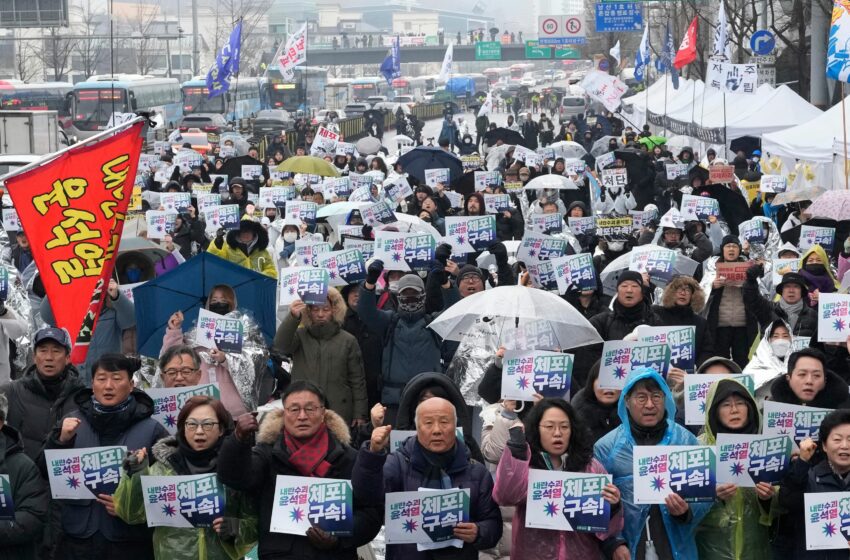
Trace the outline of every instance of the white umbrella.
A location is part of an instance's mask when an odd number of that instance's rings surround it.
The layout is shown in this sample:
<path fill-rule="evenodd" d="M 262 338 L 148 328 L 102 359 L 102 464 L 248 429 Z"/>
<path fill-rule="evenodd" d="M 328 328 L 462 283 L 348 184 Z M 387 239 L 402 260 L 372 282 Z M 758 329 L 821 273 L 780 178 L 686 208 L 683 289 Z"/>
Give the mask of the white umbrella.
<path fill-rule="evenodd" d="M 568 190 L 578 190 L 576 183 L 567 177 L 561 175 L 551 174 L 544 174 L 536 177 L 526 184 L 523 190 L 547 189 Z"/>
<path fill-rule="evenodd" d="M 438 243 L 442 237 L 436 229 L 432 225 L 425 222 L 417 216 L 407 214 L 400 212 L 394 212 L 398 221 L 378 228 L 379 229 L 384 229 L 388 226 L 396 227 L 400 232 L 419 232 L 431 234 Z"/>
<path fill-rule="evenodd" d="M 405 135 L 396 135 L 393 141 L 400 145 L 411 145 L 415 143 L 415 141 L 411 138 Z"/>
<path fill-rule="evenodd" d="M 550 145 L 549 148 L 553 149 L 556 156 L 560 156 L 566 158 L 580 158 L 588 153 L 586 150 L 581 144 L 570 141 L 559 141 L 561 142 L 556 142 Z"/>
<path fill-rule="evenodd" d="M 347 216 L 352 210 L 357 209 L 370 204 L 366 202 L 360 202 L 342 201 L 323 206 L 317 211 L 316 218 L 327 218 L 332 216 L 341 215 Z"/>
<path fill-rule="evenodd" d="M 629 269 L 632 255 L 638 253 L 648 250 L 657 249 L 661 247 L 652 243 L 647 245 L 637 246 L 630 251 L 618 257 L 609 263 L 603 270 L 600 275 L 600 281 L 602 282 L 604 294 L 613 296 L 617 293 L 616 284 L 619 276 L 622 271 Z M 674 275 L 680 275 L 693 276 L 699 263 L 677 252 L 675 264 L 674 265 Z"/>
<path fill-rule="evenodd" d="M 461 341 L 466 333 L 471 333 L 479 320 L 493 324 L 500 334 L 503 343 L 529 327 L 539 331 L 544 327 L 555 342 L 556 347 L 563 350 L 603 342 L 597 331 L 581 313 L 560 297 L 547 291 L 521 286 L 500 286 L 462 299 L 446 310 L 428 326 L 444 339 Z"/>

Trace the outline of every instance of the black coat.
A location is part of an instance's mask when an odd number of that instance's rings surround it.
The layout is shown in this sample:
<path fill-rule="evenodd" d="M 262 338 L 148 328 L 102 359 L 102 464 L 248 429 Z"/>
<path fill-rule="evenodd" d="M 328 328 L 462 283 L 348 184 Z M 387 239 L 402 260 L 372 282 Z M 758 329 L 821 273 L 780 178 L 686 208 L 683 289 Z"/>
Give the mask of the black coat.
<path fill-rule="evenodd" d="M 35 560 L 47 517 L 49 499 L 48 486 L 32 460 L 25 455 L 22 437 L 15 429 L 5 424 L 0 431 L 0 473 L 8 475 L 12 491 L 12 499 L 14 504 L 15 518 L 14 522 L 0 521 L 0 558 L 14 560 Z"/>
<path fill-rule="evenodd" d="M 510 211 L 511 216 L 506 219 L 502 213 L 496 214 L 496 231 L 498 240 L 502 241 L 517 240 L 522 240 L 524 233 L 524 221 L 521 211 L 514 209 Z"/>
<path fill-rule="evenodd" d="M 683 308 L 676 306 L 671 308 L 654 305 L 653 310 L 659 321 L 657 326 L 695 326 L 695 368 L 715 355 L 713 331 L 708 328 L 708 321 L 700 315 L 696 314 L 690 306 Z"/>
<path fill-rule="evenodd" d="M 787 313 L 780 307 L 779 302 L 769 301 L 761 295 L 757 283 L 747 278 L 743 285 L 743 299 L 749 315 L 754 316 L 759 324 L 759 330 L 762 332 L 777 319 L 788 323 Z M 792 335 L 803 337 L 812 337 L 813 342 L 817 340 L 818 317 L 816 308 L 809 307 L 804 301 L 803 308 L 793 329 Z"/>
<path fill-rule="evenodd" d="M 817 394 L 812 402 L 804 403 L 794 394 L 785 375 L 781 375 L 774 380 L 771 386 L 771 400 L 781 403 L 797 405 L 805 405 L 815 407 L 831 409 L 850 408 L 850 391 L 846 382 L 834 372 L 826 370 L 826 386 Z"/>
<path fill-rule="evenodd" d="M 582 425 L 588 429 L 594 443 L 619 426 L 622 422 L 618 413 L 618 401 L 610 405 L 605 405 L 597 400 L 595 393 L 592 387 L 599 374 L 600 364 L 598 360 L 589 371 L 585 386 L 572 398 L 571 402 L 576 412 L 577 417 L 581 419 Z"/>
<path fill-rule="evenodd" d="M 360 319 L 354 310 L 348 309 L 342 327 L 356 338 L 360 348 L 363 359 L 364 370 L 366 379 L 367 396 L 370 408 L 380 401 L 380 392 L 381 364 L 383 349 L 383 340 L 380 334 L 369 329 Z"/>

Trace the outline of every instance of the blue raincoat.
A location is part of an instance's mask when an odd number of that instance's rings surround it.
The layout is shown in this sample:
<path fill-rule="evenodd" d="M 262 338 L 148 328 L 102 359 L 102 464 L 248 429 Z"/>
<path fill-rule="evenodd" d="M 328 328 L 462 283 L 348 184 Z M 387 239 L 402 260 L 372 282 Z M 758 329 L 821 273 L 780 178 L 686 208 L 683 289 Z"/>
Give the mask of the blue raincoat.
<path fill-rule="evenodd" d="M 671 392 L 666 382 L 655 370 L 645 369 L 630 375 L 620 397 L 618 412 L 623 424 L 606 435 L 595 444 L 594 455 L 613 477 L 613 482 L 621 492 L 625 518 L 622 536 L 628 544 L 632 558 L 636 558 L 641 535 L 646 524 L 651 505 L 634 505 L 633 468 L 633 449 L 636 444 L 631 432 L 629 416 L 625 398 L 637 382 L 646 379 L 653 379 L 665 394 L 665 402 L 667 430 L 658 445 L 700 445 L 695 436 L 683 427 L 675 423 L 676 406 Z M 664 524 L 675 560 L 698 560 L 698 555 L 695 540 L 695 532 L 701 521 L 711 508 L 713 503 L 689 503 L 693 518 L 687 523 L 682 523 L 671 518 L 665 505 L 660 505 Z"/>

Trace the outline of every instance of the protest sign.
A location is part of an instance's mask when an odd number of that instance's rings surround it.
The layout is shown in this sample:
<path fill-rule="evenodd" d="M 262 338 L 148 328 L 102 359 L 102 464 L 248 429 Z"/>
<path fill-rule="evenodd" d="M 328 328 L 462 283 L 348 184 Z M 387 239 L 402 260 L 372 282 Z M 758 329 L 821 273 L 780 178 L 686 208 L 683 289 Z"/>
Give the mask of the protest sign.
<path fill-rule="evenodd" d="M 521 145 L 516 145 L 514 148 L 513 158 L 518 161 L 526 162 L 527 155 L 536 156 L 536 152 L 525 147 Z"/>
<path fill-rule="evenodd" d="M 374 178 L 372 175 L 368 175 L 355 173 L 350 173 L 348 176 L 352 184 L 352 188 L 356 190 L 359 188 L 364 187 L 368 190 L 372 186 L 374 182 Z"/>
<path fill-rule="evenodd" d="M 364 260 L 370 259 L 374 253 L 374 241 L 372 240 L 349 238 L 344 238 L 342 241 L 344 250 L 354 249 L 359 250 L 363 256 Z"/>
<path fill-rule="evenodd" d="M 659 247 L 637 252 L 633 251 L 630 260 L 629 270 L 636 271 L 642 273 L 647 272 L 651 279 L 659 283 L 664 284 L 668 283 L 674 274 L 674 269 L 676 261 L 676 252 L 665 248 Z"/>
<path fill-rule="evenodd" d="M 595 161 L 595 166 L 598 171 L 605 170 L 607 166 L 613 164 L 615 160 L 615 155 L 613 151 L 611 152 L 607 152 L 597 157 Z"/>
<path fill-rule="evenodd" d="M 4 302 L 7 300 L 9 291 L 9 269 L 4 265 L 0 265 L 0 302 Z"/>
<path fill-rule="evenodd" d="M 73 449 L 44 449 L 45 460 L 52 499 L 95 500 L 99 494 L 114 495 L 122 475 L 121 465 L 127 449 L 125 446 L 105 446 Z"/>
<path fill-rule="evenodd" d="M 580 84 L 580 87 L 590 98 L 603 104 L 608 111 L 616 111 L 620 105 L 622 96 L 629 90 L 628 86 L 618 78 L 606 72 L 594 70 L 587 73 Z M 571 26 L 571 23 L 565 23 L 565 26 Z M 581 22 L 579 22 L 577 27 L 581 28 Z"/>
<path fill-rule="evenodd" d="M 168 192 L 160 194 L 160 203 L 166 212 L 185 212 L 191 205 L 191 193 L 185 192 L 169 193 Z"/>
<path fill-rule="evenodd" d="M 530 214 L 526 222 L 525 230 L 549 235 L 555 233 L 559 233 L 563 231 L 564 222 L 562 216 L 558 212 L 549 214 L 534 213 Z"/>
<path fill-rule="evenodd" d="M 360 210 L 364 224 L 376 227 L 393 223 L 398 221 L 391 207 L 387 202 L 383 200 L 363 207 Z"/>
<path fill-rule="evenodd" d="M 845 343 L 850 332 L 850 294 L 821 293 L 818 300 L 818 329 L 817 333 L 819 342 L 832 342 Z"/>
<path fill-rule="evenodd" d="M 286 202 L 285 215 L 286 222 L 302 222 L 308 225 L 314 225 L 316 222 L 316 215 L 318 210 L 318 206 L 315 202 L 290 200 Z"/>
<path fill-rule="evenodd" d="M 535 263 L 527 263 L 526 267 L 530 277 L 533 287 L 548 291 L 558 291 L 557 282 L 555 276 L 554 267 L 551 260 L 543 260 Z"/>
<path fill-rule="evenodd" d="M 470 489 L 446 489 L 448 490 L 397 492 L 385 494 L 385 536 L 387 544 L 424 544 L 462 542 L 454 538 L 453 529 L 458 523 L 470 521 Z"/>
<path fill-rule="evenodd" d="M 0 521 L 15 521 L 15 507 L 9 474 L 0 474 Z"/>
<path fill-rule="evenodd" d="M 240 210 L 238 205 L 234 204 L 228 204 L 211 207 L 204 210 L 203 214 L 206 226 L 205 231 L 214 236 L 219 228 L 229 230 L 239 229 L 240 221 Z"/>
<path fill-rule="evenodd" d="M 16 232 L 21 229 L 19 219 L 16 210 L 13 208 L 2 208 L 2 217 L 3 229 L 7 231 L 12 231 Z"/>
<path fill-rule="evenodd" d="M 209 383 L 195 386 L 164 388 L 149 388 L 145 390 L 154 402 L 152 418 L 161 424 L 173 436 L 177 430 L 177 416 L 188 399 L 195 396 L 209 396 L 215 399 L 220 399 L 220 392 L 217 384 Z"/>
<path fill-rule="evenodd" d="M 668 181 L 673 181 L 681 177 L 688 177 L 689 165 L 686 163 L 665 163 L 665 169 L 666 177 Z"/>
<path fill-rule="evenodd" d="M 790 352 L 793 353 L 805 348 L 809 348 L 811 341 L 811 337 L 807 337 L 793 336 L 792 341 Z"/>
<path fill-rule="evenodd" d="M 296 240 L 293 256 L 295 260 L 295 265 L 305 267 L 312 266 L 317 267 L 317 257 L 322 254 L 331 252 L 332 247 L 329 243 L 322 241 L 316 241 L 310 238 Z"/>
<path fill-rule="evenodd" d="M 197 328 L 195 332 L 195 345 L 210 349 L 216 349 L 228 353 L 241 353 L 244 341 L 245 331 L 245 326 L 240 319 L 227 317 L 212 312 L 205 309 L 199 309 Z"/>
<path fill-rule="evenodd" d="M 179 214 L 175 212 L 148 210 L 145 215 L 147 230 L 147 239 L 162 239 L 172 231 L 173 231 L 175 222 Z"/>
<path fill-rule="evenodd" d="M 792 443 L 790 436 L 772 436 L 741 434 L 718 433 L 716 438 L 718 465 L 717 474 L 717 483 L 732 483 L 739 487 L 753 488 L 760 482 L 779 484 L 791 465 Z"/>
<path fill-rule="evenodd" d="M 609 529 L 610 513 L 610 505 L 602 496 L 602 491 L 606 485 L 612 483 L 612 475 L 530 469 L 528 473 L 528 483 L 525 526 L 531 528 L 594 533 L 607 533 Z"/>
<path fill-rule="evenodd" d="M 804 252 L 816 245 L 820 245 L 825 250 L 827 254 L 831 254 L 834 247 L 836 230 L 832 227 L 826 227 L 802 225 L 798 245 L 799 249 Z"/>
<path fill-rule="evenodd" d="M 303 536 L 309 528 L 316 527 L 329 534 L 340 537 L 353 535 L 354 526 L 353 494 L 350 480 L 277 475 L 269 530 L 274 533 L 282 533 Z"/>
<path fill-rule="evenodd" d="M 226 504 L 226 489 L 220 482 L 216 474 L 201 474 L 197 475 L 161 476 L 150 476 L 144 475 L 140 477 L 147 527 L 202 528 L 211 528 L 214 520 L 224 516 Z"/>
<path fill-rule="evenodd" d="M 682 194 L 681 215 L 685 221 L 691 221 L 696 220 L 706 222 L 709 216 L 720 216 L 718 199 L 711 198 L 706 196 L 698 196 Z"/>
<path fill-rule="evenodd" d="M 465 254 L 475 251 L 469 241 L 468 232 L 468 222 L 474 218 L 461 216 L 447 216 L 445 219 L 445 230 L 446 234 L 442 240 L 451 246 L 453 254 Z"/>
<path fill-rule="evenodd" d="M 370 186 L 359 186 L 354 188 L 351 194 L 348 199 L 351 202 L 374 202 L 372 195 Z"/>
<path fill-rule="evenodd" d="M 548 147 L 539 147 L 534 151 L 546 160 L 555 160 L 556 156 L 554 148 Z"/>
<path fill-rule="evenodd" d="M 327 129 L 323 126 L 320 126 L 316 132 L 311 147 L 310 155 L 321 157 L 328 154 L 335 154 L 337 142 L 340 140 L 340 135 Z"/>
<path fill-rule="evenodd" d="M 197 201 L 198 211 L 203 214 L 207 210 L 217 206 L 221 206 L 221 195 L 217 193 L 208 193 L 206 194 L 199 194 L 197 197 Z"/>
<path fill-rule="evenodd" d="M 507 194 L 484 194 L 485 206 L 486 212 L 489 214 L 500 214 L 506 211 L 510 211 L 512 208 L 510 196 Z"/>
<path fill-rule="evenodd" d="M 741 239 L 745 239 L 750 243 L 765 243 L 767 240 L 767 232 L 765 228 L 764 223 L 760 220 L 753 218 L 739 224 L 739 234 Z"/>
<path fill-rule="evenodd" d="M 717 277 L 724 277 L 726 280 L 726 285 L 736 287 L 741 287 L 747 279 L 747 272 L 755 263 L 754 261 L 736 262 L 718 262 L 715 264 Z"/>
<path fill-rule="evenodd" d="M 648 327 L 643 325 L 638 327 L 638 340 L 642 342 L 650 342 L 660 344 L 666 343 L 670 348 L 670 365 L 690 373 L 694 372 L 696 355 L 695 346 L 695 326 L 676 326 Z"/>
<path fill-rule="evenodd" d="M 451 245 L 454 253 L 461 254 L 484 250 L 496 241 L 496 226 L 495 217 L 491 215 L 485 216 L 475 216 L 465 217 L 461 216 L 445 218 L 446 230 L 445 242 Z"/>
<path fill-rule="evenodd" d="M 587 168 L 587 164 L 583 160 L 575 158 L 569 158 L 564 160 L 565 168 L 565 175 L 574 176 L 580 176 L 584 174 Z"/>
<path fill-rule="evenodd" d="M 715 164 L 709 166 L 709 184 L 726 184 L 731 183 L 735 180 L 734 170 L 734 166 L 730 165 Z"/>
<path fill-rule="evenodd" d="M 374 257 L 383 261 L 386 270 L 429 270 L 434 256 L 436 243 L 432 235 L 427 233 L 408 233 L 384 231 L 375 231 L 375 248 Z"/>
<path fill-rule="evenodd" d="M 760 192 L 765 193 L 782 193 L 786 191 L 787 187 L 787 176 L 765 174 L 760 177 Z"/>
<path fill-rule="evenodd" d="M 262 180 L 263 174 L 263 169 L 262 165 L 241 165 L 241 177 L 247 181 Z"/>
<path fill-rule="evenodd" d="M 751 394 L 755 395 L 754 380 L 753 375 L 745 374 L 696 374 L 690 373 L 685 376 L 684 382 L 685 424 L 693 426 L 704 425 L 705 421 L 706 403 L 708 393 L 714 383 L 723 379 L 732 379 L 739 382 L 745 386 Z"/>
<path fill-rule="evenodd" d="M 482 157 L 479 155 L 470 155 L 466 156 L 461 156 L 461 160 L 463 168 L 464 173 L 477 169 L 481 168 L 484 162 Z"/>
<path fill-rule="evenodd" d="M 291 199 L 295 188 L 289 187 L 261 187 L 259 194 L 259 206 L 264 209 L 269 208 L 275 208 L 285 206 L 286 202 Z"/>
<path fill-rule="evenodd" d="M 185 148 L 180 150 L 173 156 L 173 161 L 174 165 L 179 166 L 180 170 L 185 173 L 190 173 L 193 167 L 204 165 L 204 159 L 202 155 L 194 150 Z"/>
<path fill-rule="evenodd" d="M 804 507 L 803 518 L 805 526 L 806 549 L 811 551 L 820 550 L 841 550 L 846 552 L 850 546 L 850 492 L 818 492 L 818 493 L 804 493 Z"/>
<path fill-rule="evenodd" d="M 490 186 L 498 186 L 501 182 L 501 174 L 497 169 L 492 171 L 474 171 L 474 187 L 476 191 L 482 191 Z"/>
<path fill-rule="evenodd" d="M 596 219 L 596 235 L 604 238 L 608 240 L 625 240 L 631 235 L 633 226 L 633 218 L 629 216 L 610 217 L 598 216 Z"/>
<path fill-rule="evenodd" d="M 805 439 L 810 438 L 817 442 L 819 437 L 819 428 L 824 417 L 833 410 L 828 409 L 780 403 L 772 400 L 764 400 L 762 435 L 789 435 L 793 438 L 796 450 L 799 443 Z"/>
<path fill-rule="evenodd" d="M 287 306 L 297 299 L 299 299 L 306 304 L 322 305 L 327 303 L 327 297 L 329 282 L 329 274 L 326 269 L 297 267 L 291 267 L 280 270 L 280 289 L 279 306 Z"/>
<path fill-rule="evenodd" d="M 664 504 L 667 496 L 676 493 L 687 502 L 713 502 L 716 497 L 716 448 L 712 446 L 657 446 L 634 446 L 633 451 L 634 503 L 639 505 L 652 504 Z"/>
<path fill-rule="evenodd" d="M 616 340 L 604 342 L 598 384 L 599 388 L 622 390 L 625 386 L 628 375 L 636 369 L 652 368 L 664 377 L 669 370 L 670 356 L 670 349 L 668 345 L 633 341 Z"/>
<path fill-rule="evenodd" d="M 596 228 L 596 220 L 594 216 L 589 216 L 585 217 L 568 217 L 568 224 L 571 231 L 574 235 L 579 235 L 594 231 Z"/>
<path fill-rule="evenodd" d="M 619 189 L 628 186 L 628 172 L 626 168 L 613 168 L 611 169 L 603 169 L 600 173 L 600 182 L 603 187 L 610 189 Z"/>
<path fill-rule="evenodd" d="M 331 285 L 336 286 L 343 286 L 361 281 L 366 278 L 366 268 L 364 258 L 361 252 L 356 249 L 344 249 L 344 250 L 325 253 L 317 256 L 317 266 L 328 270 Z"/>
<path fill-rule="evenodd" d="M 341 155 L 350 156 L 348 155 L 354 156 L 356 151 L 355 145 L 352 143 L 338 141 L 336 146 L 335 155 Z"/>
<path fill-rule="evenodd" d="M 799 258 L 774 258 L 771 265 L 772 275 L 772 281 L 774 286 L 778 285 L 782 280 L 783 275 L 789 272 L 798 272 L 800 260 Z"/>
<path fill-rule="evenodd" d="M 517 254 L 517 260 L 527 264 L 545 260 L 550 260 L 564 256 L 567 252 L 567 241 L 561 238 L 557 238 L 542 234 L 527 232 L 520 244 Z"/>
<path fill-rule="evenodd" d="M 452 208 L 462 209 L 464 204 L 464 198 L 462 194 L 452 191 L 445 190 L 444 194 L 449 201 Z"/>
<path fill-rule="evenodd" d="M 582 253 L 574 255 L 568 255 L 556 258 L 551 260 L 554 270 L 555 279 L 559 293 L 564 295 L 571 287 L 580 291 L 591 290 L 597 289 L 597 278 L 595 269 L 593 263 L 592 255 L 588 253 Z"/>
<path fill-rule="evenodd" d="M 501 398 L 524 401 L 532 401 L 535 394 L 539 394 L 545 397 L 553 397 L 569 399 L 573 362 L 573 355 L 539 350 L 507 350 L 503 358 L 501 389 Z"/>
<path fill-rule="evenodd" d="M 412 196 L 414 193 L 409 183 L 405 177 L 402 177 L 394 182 L 384 187 L 384 196 L 396 205 L 406 198 Z"/>

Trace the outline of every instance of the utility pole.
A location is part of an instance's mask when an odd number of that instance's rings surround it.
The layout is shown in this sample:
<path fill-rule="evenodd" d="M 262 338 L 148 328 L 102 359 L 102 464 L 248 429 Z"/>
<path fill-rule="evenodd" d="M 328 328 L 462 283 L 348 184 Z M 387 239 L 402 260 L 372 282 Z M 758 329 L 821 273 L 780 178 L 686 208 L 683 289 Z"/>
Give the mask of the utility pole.
<path fill-rule="evenodd" d="M 192 14 L 193 36 L 193 75 L 197 75 L 200 73 L 199 50 L 198 18 L 198 13 L 197 0 L 192 0 Z"/>
<path fill-rule="evenodd" d="M 827 92 L 826 65 L 826 40 L 829 30 L 829 20 L 816 0 L 811 0 L 811 29 L 810 33 L 811 41 L 810 68 L 810 103 L 825 110 L 829 104 Z M 801 39 L 801 45 L 805 42 Z"/>

